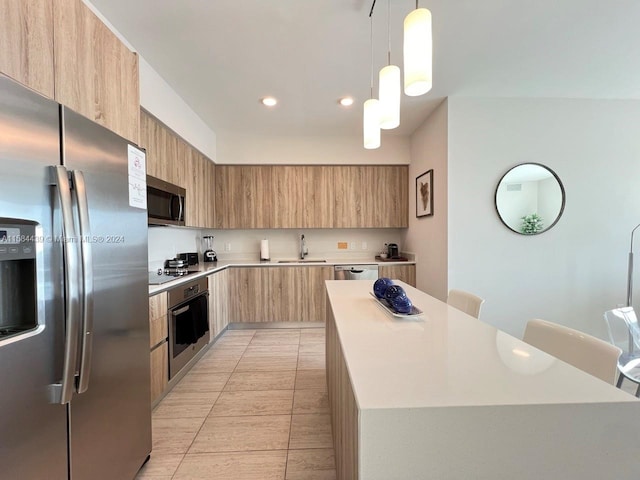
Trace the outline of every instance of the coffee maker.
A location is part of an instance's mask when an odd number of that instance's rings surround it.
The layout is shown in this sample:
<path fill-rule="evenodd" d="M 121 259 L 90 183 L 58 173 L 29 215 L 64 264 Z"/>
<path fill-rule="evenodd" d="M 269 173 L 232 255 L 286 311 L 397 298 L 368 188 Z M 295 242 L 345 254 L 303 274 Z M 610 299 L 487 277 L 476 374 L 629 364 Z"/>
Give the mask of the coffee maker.
<path fill-rule="evenodd" d="M 395 259 L 399 258 L 399 248 L 397 244 L 393 243 L 389 243 L 388 246 L 388 250 L 387 255 L 389 259 Z"/>
<path fill-rule="evenodd" d="M 208 235 L 202 237 L 204 245 L 203 261 L 206 263 L 213 262 L 217 262 L 217 255 L 213 248 L 213 242 L 214 236 Z"/>

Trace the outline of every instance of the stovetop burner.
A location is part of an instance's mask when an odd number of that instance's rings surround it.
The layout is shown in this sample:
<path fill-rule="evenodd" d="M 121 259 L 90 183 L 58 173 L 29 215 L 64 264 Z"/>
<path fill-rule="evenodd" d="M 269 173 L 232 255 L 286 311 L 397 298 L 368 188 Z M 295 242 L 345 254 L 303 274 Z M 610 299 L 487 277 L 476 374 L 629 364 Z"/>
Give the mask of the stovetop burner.
<path fill-rule="evenodd" d="M 169 267 L 162 269 L 158 269 L 157 272 L 149 272 L 149 285 L 158 285 L 166 283 L 180 277 L 195 273 L 198 271 L 187 270 L 189 269 L 186 267 Z"/>

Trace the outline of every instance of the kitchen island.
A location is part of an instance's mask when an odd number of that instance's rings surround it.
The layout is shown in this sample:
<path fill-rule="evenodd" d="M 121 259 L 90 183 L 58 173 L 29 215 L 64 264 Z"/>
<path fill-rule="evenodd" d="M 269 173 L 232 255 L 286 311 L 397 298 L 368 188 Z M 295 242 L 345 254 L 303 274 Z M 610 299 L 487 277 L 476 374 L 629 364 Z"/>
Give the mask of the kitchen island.
<path fill-rule="evenodd" d="M 415 305 L 425 312 L 420 319 L 398 319 L 385 312 L 370 294 L 373 281 L 336 282 L 327 280 L 327 377 L 338 480 L 436 479 L 441 480 L 490 480 L 511 478 L 521 480 L 564 479 L 636 478 L 640 469 L 640 458 L 637 454 L 637 437 L 640 432 L 640 400 L 553 357 L 410 286 L 402 284 Z"/>

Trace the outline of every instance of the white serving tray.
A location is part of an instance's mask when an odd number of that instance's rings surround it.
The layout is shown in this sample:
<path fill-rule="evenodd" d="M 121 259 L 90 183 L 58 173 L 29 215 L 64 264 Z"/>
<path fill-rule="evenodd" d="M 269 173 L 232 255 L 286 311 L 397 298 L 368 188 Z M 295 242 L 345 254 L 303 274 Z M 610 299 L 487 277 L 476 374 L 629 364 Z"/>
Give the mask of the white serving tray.
<path fill-rule="evenodd" d="M 387 301 L 377 298 L 373 292 L 369 292 L 376 302 L 379 305 L 387 312 L 393 316 L 397 318 L 404 319 L 415 319 L 420 317 L 424 312 L 413 305 L 412 307 L 411 313 L 406 314 L 398 312 L 391 307 Z"/>

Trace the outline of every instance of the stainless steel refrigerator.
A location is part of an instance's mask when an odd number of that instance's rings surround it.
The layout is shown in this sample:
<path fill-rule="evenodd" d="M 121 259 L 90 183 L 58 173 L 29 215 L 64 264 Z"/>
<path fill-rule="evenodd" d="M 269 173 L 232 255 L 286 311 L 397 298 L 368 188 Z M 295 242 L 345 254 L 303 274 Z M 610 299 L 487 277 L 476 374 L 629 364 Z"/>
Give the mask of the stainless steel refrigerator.
<path fill-rule="evenodd" d="M 147 217 L 145 207 L 135 202 L 144 193 L 132 179 L 132 158 L 140 159 L 140 152 L 118 135 L 0 75 L 0 479 L 131 480 L 151 452 L 151 431 L 147 265 Z"/>

